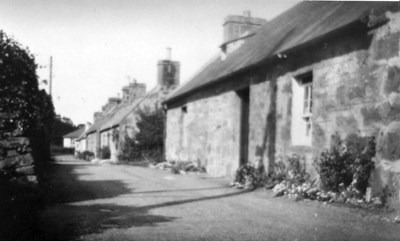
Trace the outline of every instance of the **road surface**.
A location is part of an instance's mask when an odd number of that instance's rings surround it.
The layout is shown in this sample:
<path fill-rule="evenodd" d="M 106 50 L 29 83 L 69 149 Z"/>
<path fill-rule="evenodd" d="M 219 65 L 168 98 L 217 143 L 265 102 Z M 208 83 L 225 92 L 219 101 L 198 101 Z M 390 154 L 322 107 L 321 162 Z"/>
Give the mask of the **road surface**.
<path fill-rule="evenodd" d="M 368 215 L 353 208 L 327 205 L 314 201 L 308 202 L 303 201 L 297 202 L 283 197 L 275 199 L 270 191 L 258 190 L 251 192 L 230 188 L 229 180 L 193 174 L 185 175 L 177 175 L 161 170 L 135 166 L 111 165 L 100 165 L 76 160 L 71 157 L 63 156 L 49 169 L 50 178 L 49 183 L 50 190 L 47 195 L 48 207 L 42 211 L 39 224 L 40 235 L 39 240 L 97 240 L 117 241 L 140 240 L 294 240 L 400 240 L 400 225 L 383 221 L 373 215 Z"/>

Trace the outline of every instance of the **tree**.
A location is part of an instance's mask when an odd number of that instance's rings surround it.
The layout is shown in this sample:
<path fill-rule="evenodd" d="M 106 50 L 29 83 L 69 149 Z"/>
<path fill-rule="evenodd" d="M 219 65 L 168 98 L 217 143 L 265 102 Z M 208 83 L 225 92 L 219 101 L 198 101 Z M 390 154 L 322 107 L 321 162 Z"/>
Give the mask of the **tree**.
<path fill-rule="evenodd" d="M 147 108 L 138 110 L 139 120 L 137 123 L 137 128 L 138 126 L 139 131 L 136 136 L 136 139 L 139 145 L 141 150 L 146 150 L 150 151 L 155 150 L 161 150 L 163 146 L 163 138 L 164 118 L 164 114 L 162 110 L 158 107 L 154 112 Z"/>
<path fill-rule="evenodd" d="M 162 110 L 158 108 L 154 110 L 150 110 L 148 107 L 143 109 L 139 109 L 137 113 L 138 115 L 138 120 L 137 125 L 139 132 L 132 138 L 126 137 L 121 147 L 121 152 L 118 158 L 125 161 L 134 161 L 144 159 L 149 159 L 154 162 L 158 162 L 163 161 L 163 141 L 164 119 L 164 114 Z"/>
<path fill-rule="evenodd" d="M 38 82 L 36 72 L 36 65 L 33 56 L 25 49 L 20 46 L 20 44 L 11 39 L 2 31 L 0 31 L 0 112 L 4 114 L 2 120 L 6 127 L 1 134 L 6 135 L 12 132 L 12 136 L 30 135 L 35 129 L 40 122 L 41 116 L 40 106 L 39 105 L 41 96 L 38 87 Z"/>
<path fill-rule="evenodd" d="M 56 145 L 61 146 L 63 142 L 63 135 L 64 135 L 77 129 L 78 129 L 78 127 L 74 125 L 74 123 L 67 117 L 62 117 L 58 115 L 57 115 L 55 119 L 51 130 L 52 140 L 52 144 Z"/>

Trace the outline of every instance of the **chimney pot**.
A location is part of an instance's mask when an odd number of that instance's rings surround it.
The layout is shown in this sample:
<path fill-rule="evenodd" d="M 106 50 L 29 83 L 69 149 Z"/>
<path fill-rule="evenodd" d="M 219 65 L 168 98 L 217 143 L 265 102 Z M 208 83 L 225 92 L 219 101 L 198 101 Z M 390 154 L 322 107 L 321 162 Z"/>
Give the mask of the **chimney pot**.
<path fill-rule="evenodd" d="M 170 47 L 167 47 L 166 50 L 166 60 L 171 60 L 171 53 L 172 51 Z"/>
<path fill-rule="evenodd" d="M 247 17 L 251 17 L 251 12 L 248 10 L 247 10 L 243 12 L 243 16 Z"/>

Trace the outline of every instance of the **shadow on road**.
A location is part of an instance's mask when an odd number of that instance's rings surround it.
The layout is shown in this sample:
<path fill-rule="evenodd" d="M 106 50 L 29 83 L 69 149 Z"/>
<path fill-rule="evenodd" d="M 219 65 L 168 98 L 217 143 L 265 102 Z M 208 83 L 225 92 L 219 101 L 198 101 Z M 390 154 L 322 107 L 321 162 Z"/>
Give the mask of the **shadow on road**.
<path fill-rule="evenodd" d="M 143 210 L 150 210 L 155 208 L 159 208 L 172 206 L 185 204 L 188 203 L 204 201 L 217 199 L 230 197 L 240 195 L 251 191 L 244 190 L 244 191 L 237 192 L 219 195 L 202 197 L 201 198 L 187 199 L 183 200 L 173 201 L 157 204 L 152 205 L 144 206 L 139 209 Z"/>
<path fill-rule="evenodd" d="M 45 202 L 47 207 L 41 214 L 38 230 L 35 240 L 44 240 L 51 241 L 70 240 L 86 234 L 98 233 L 110 228 L 126 228 L 136 226 L 152 226 L 160 222 L 168 222 L 174 218 L 148 214 L 147 210 L 137 208 L 130 206 L 121 206 L 112 204 L 90 205 L 77 206 L 72 204 L 75 202 L 85 201 L 116 197 L 120 195 L 132 193 L 132 189 L 126 187 L 126 184 L 118 180 L 83 180 L 79 177 L 86 175 L 85 169 L 93 165 L 83 163 L 67 161 L 55 163 L 49 167 L 46 188 Z"/>
<path fill-rule="evenodd" d="M 225 189 L 229 187 L 230 186 L 223 186 L 221 187 L 215 187 L 201 188 L 183 189 L 164 190 L 155 190 L 149 191 L 137 192 L 132 193 L 134 194 L 143 194 L 160 193 L 177 192 L 186 192 L 201 191 L 208 190 Z"/>
<path fill-rule="evenodd" d="M 225 189 L 228 187 L 218 187 L 186 189 L 164 190 L 158 190 L 142 192 L 135 192 L 123 182 L 118 180 L 82 180 L 81 177 L 88 174 L 85 169 L 91 164 L 67 162 L 63 163 L 54 163 L 48 170 L 49 175 L 47 187 L 46 202 L 47 209 L 42 212 L 39 224 L 37 240 L 53 241 L 72 240 L 86 234 L 101 233 L 108 229 L 118 229 L 142 226 L 155 226 L 159 223 L 174 221 L 178 217 L 171 217 L 151 214 L 150 211 L 156 208 L 166 207 L 227 197 L 239 195 L 245 192 L 239 192 L 181 200 L 167 202 L 144 206 L 127 206 L 110 203 L 106 204 L 98 204 L 95 200 L 102 199 L 111 198 L 126 194 L 132 195 L 137 194 L 170 192 L 193 191 L 198 191 L 212 189 Z M 75 203 L 76 202 L 88 201 L 93 204 L 84 205 Z"/>
<path fill-rule="evenodd" d="M 158 223 L 171 221 L 176 218 L 149 214 L 147 210 L 130 206 L 124 206 L 109 204 L 102 204 L 100 205 L 75 206 L 71 205 L 62 205 L 58 207 L 53 207 L 53 211 L 44 213 L 42 217 L 43 222 L 41 223 L 42 229 L 38 240 L 54 241 L 69 240 L 73 240 L 83 235 L 90 234 L 99 233 L 112 228 L 119 229 L 143 226 L 154 226 Z"/>
<path fill-rule="evenodd" d="M 49 167 L 48 171 L 49 175 L 47 186 L 46 203 L 51 205 L 57 203 L 67 203 L 106 198 L 110 198 L 132 192 L 123 182 L 116 180 L 79 180 L 79 177 L 87 174 L 88 173 L 79 172 L 79 169 L 86 169 L 91 164 L 75 164 L 55 163 Z"/>

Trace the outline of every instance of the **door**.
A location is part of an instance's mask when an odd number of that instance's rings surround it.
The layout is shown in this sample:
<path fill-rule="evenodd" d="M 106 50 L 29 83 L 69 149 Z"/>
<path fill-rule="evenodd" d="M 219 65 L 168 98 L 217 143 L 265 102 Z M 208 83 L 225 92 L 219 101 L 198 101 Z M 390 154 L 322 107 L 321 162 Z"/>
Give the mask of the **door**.
<path fill-rule="evenodd" d="M 240 153 L 240 165 L 245 165 L 248 161 L 248 157 L 249 135 L 249 101 L 249 93 L 250 91 L 248 87 L 237 92 L 238 95 L 240 99 Z"/>

